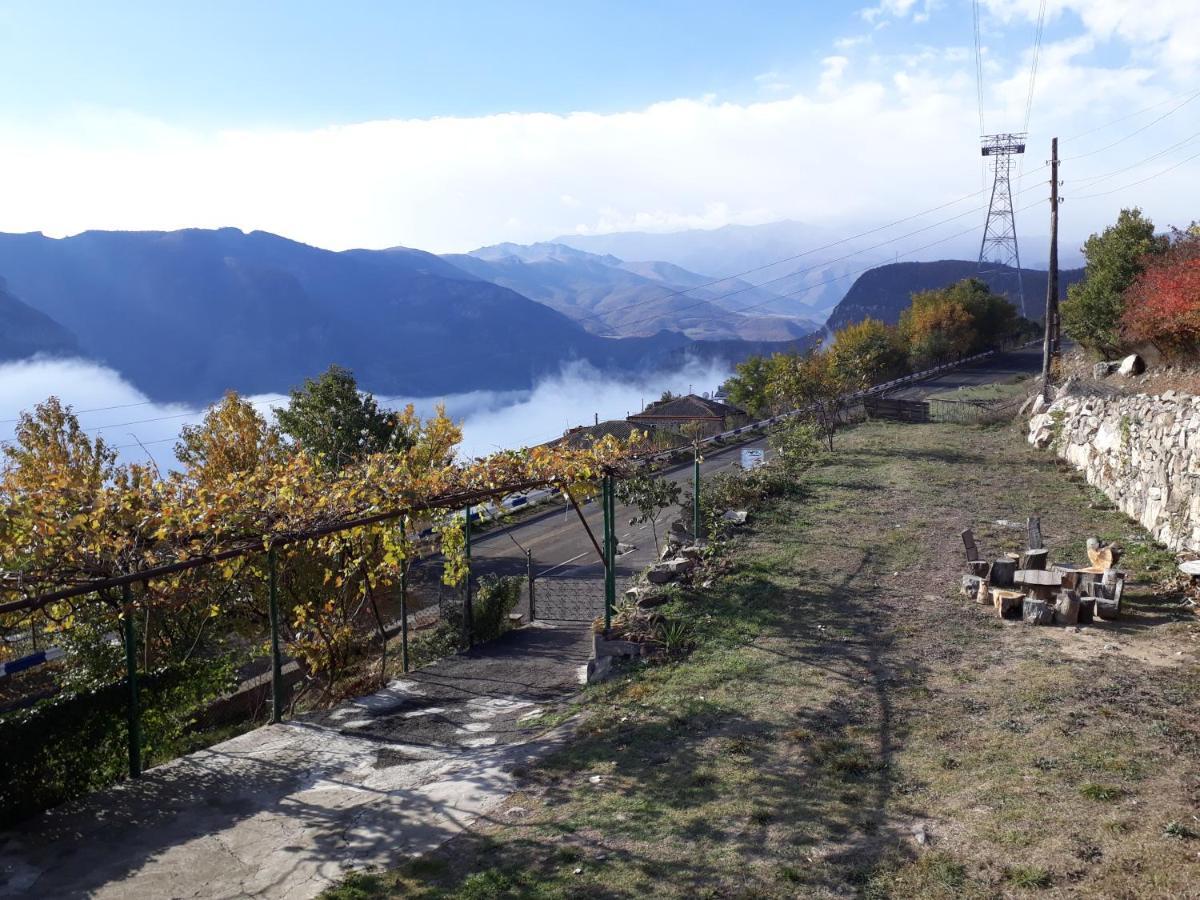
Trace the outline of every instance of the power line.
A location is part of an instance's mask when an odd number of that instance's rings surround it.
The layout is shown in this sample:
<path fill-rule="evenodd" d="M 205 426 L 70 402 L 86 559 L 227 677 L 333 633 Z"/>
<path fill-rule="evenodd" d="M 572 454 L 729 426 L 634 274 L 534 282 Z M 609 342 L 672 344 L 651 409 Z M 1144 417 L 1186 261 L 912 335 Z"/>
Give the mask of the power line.
<path fill-rule="evenodd" d="M 1034 47 L 1031 64 L 1023 131 L 1028 133 L 1041 47 L 1047 0 L 1041 0 L 1038 17 Z"/>
<path fill-rule="evenodd" d="M 1190 143 L 1200 136 L 1200 131 L 1177 143 L 1139 161 L 1115 170 L 1102 174 L 1071 179 L 1071 183 L 1077 185 L 1081 183 L 1102 181 L 1145 164 Z"/>
<path fill-rule="evenodd" d="M 979 127 L 979 132 L 982 136 L 986 131 L 984 121 L 984 100 L 982 56 L 979 7 L 978 0 L 973 0 L 972 4 L 975 54 L 977 98 Z"/>
<path fill-rule="evenodd" d="M 1073 140 L 1105 129 L 1158 108 L 1164 105 L 1183 99 L 1193 99 L 1200 94 L 1200 90 L 1191 94 L 1179 95 L 1162 100 L 1134 112 L 1078 133 L 1068 136 L 1063 140 Z"/>
<path fill-rule="evenodd" d="M 1200 151 L 1153 175 L 1141 179 L 1106 191 L 1072 197 L 1073 200 L 1079 200 L 1107 196 L 1151 181 L 1174 170 L 1195 159 L 1200 158 Z"/>
<path fill-rule="evenodd" d="M 1200 96 L 1200 90 L 1189 96 L 1175 107 L 1132 132 L 1105 146 L 1067 158 L 1063 161 L 1071 161 L 1085 158 L 1110 149 L 1121 144 L 1167 118 L 1193 101 Z"/>

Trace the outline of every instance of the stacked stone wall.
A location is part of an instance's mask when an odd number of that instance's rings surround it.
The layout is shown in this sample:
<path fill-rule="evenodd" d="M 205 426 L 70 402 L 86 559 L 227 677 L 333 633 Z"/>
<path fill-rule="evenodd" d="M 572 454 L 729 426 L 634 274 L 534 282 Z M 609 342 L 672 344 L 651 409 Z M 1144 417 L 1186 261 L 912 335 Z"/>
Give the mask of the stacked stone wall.
<path fill-rule="evenodd" d="M 1087 480 L 1170 549 L 1200 551 L 1200 397 L 1168 390 L 1161 395 L 1091 396 L 1072 391 L 1069 386 L 1049 406 L 1037 412 L 1030 421 L 1029 441 L 1036 446 L 1049 447 L 1084 474 Z"/>

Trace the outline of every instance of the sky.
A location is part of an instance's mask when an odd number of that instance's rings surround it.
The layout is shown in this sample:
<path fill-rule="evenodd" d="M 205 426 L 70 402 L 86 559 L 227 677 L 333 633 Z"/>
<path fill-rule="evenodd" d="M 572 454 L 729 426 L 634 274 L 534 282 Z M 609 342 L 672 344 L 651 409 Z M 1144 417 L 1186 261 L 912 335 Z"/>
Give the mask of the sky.
<path fill-rule="evenodd" d="M 194 4 L 0 1 L 0 230 L 66 235 L 93 228 L 144 229 L 230 226 L 267 230 L 331 249 L 404 245 L 445 253 L 505 241 L 531 242 L 569 233 L 718 227 L 791 218 L 838 230 L 891 221 L 983 189 L 972 3 L 958 0 L 883 0 L 875 5 L 850 2 L 484 2 L 424 3 L 209 2 Z M 1193 0 L 979 0 L 984 130 L 1023 130 L 1038 9 L 1046 10 L 1019 202 L 1024 233 L 1044 233 L 1044 163 L 1052 134 L 1062 137 L 1065 236 L 1079 238 L 1111 221 L 1122 205 L 1140 204 L 1160 224 L 1186 225 L 1194 217 L 1200 154 L 1200 99 L 1184 102 L 1200 87 L 1200 20 Z"/>

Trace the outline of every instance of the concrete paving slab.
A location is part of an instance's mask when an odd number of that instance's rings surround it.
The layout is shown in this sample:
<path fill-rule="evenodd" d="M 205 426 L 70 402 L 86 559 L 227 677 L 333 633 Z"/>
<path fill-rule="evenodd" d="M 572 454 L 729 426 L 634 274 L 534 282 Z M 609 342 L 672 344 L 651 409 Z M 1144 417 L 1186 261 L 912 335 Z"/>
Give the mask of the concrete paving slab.
<path fill-rule="evenodd" d="M 19 830 L 0 833 L 0 897 L 111 898 L 311 898 L 355 867 L 389 864 L 435 848 L 499 804 L 513 789 L 513 772 L 562 744 L 566 731 L 540 735 L 531 721 L 543 704 L 565 699 L 579 688 L 578 671 L 589 655 L 588 627 L 542 625 L 519 630 L 465 655 L 453 657 L 391 683 L 386 689 L 330 711 L 254 731 L 150 770 L 137 782 L 127 782 L 33 818 Z"/>

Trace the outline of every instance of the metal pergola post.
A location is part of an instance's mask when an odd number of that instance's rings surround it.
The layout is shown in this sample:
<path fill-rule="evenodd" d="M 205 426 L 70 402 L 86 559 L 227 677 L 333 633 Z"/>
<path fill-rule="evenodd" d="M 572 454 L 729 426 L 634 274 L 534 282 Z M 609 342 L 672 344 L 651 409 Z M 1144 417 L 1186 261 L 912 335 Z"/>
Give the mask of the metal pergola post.
<path fill-rule="evenodd" d="M 125 585 L 122 590 L 123 612 L 123 631 L 129 692 L 128 711 L 128 757 L 130 778 L 136 779 L 141 776 L 140 724 L 139 693 L 137 673 L 137 655 L 136 638 L 131 589 L 129 585 Z"/>
<path fill-rule="evenodd" d="M 272 543 L 267 552 L 269 576 L 269 608 L 271 667 L 271 692 L 272 696 L 271 723 L 276 724 L 282 721 L 284 704 L 282 672 L 282 663 L 279 632 L 278 586 L 277 567 L 277 551 Z"/>

